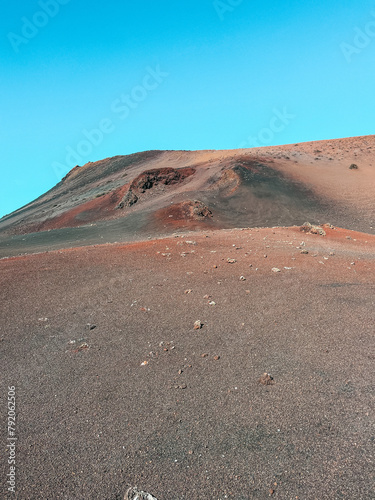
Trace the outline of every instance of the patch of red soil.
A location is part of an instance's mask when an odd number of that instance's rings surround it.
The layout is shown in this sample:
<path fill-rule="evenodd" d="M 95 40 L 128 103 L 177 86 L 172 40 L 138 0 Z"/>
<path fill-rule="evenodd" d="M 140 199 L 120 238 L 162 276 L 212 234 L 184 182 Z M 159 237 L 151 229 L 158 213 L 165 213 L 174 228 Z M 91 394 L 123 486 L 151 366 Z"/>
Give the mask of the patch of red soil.
<path fill-rule="evenodd" d="M 198 200 L 188 200 L 160 209 L 154 213 L 154 220 L 158 225 L 179 227 L 188 225 L 190 229 L 196 229 L 208 227 L 213 227 L 213 213 L 204 203 Z"/>
<path fill-rule="evenodd" d="M 107 218 L 113 215 L 113 213 L 120 199 L 121 199 L 128 188 L 128 184 L 121 187 L 111 192 L 93 199 L 58 216 L 46 220 L 39 224 L 37 224 L 31 229 L 34 231 L 42 231 L 62 228 L 65 227 L 75 227 Z"/>

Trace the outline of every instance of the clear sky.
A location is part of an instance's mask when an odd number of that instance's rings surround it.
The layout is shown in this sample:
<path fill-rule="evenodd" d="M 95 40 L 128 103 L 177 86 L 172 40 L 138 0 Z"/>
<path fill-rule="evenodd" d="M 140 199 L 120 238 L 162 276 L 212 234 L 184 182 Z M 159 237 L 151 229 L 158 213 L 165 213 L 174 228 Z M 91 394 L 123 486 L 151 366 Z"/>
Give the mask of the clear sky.
<path fill-rule="evenodd" d="M 0 19 L 1 109 L 0 122 L 1 150 L 0 217 L 31 201 L 57 183 L 72 167 L 107 157 L 154 149 L 222 149 L 291 143 L 304 141 L 373 134 L 375 111 L 375 2 L 363 0 L 288 0 L 284 1 L 226 0 L 139 0 L 135 1 L 111 0 L 96 3 L 85 0 L 4 0 Z"/>

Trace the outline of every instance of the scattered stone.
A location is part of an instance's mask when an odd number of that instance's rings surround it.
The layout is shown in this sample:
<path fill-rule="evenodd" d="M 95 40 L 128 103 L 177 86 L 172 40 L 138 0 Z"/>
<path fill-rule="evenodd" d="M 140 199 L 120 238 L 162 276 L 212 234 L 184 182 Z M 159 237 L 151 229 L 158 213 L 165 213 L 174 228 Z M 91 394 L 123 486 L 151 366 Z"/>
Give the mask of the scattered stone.
<path fill-rule="evenodd" d="M 141 365 L 141 366 L 145 366 L 149 364 L 150 363 L 146 360 L 142 362 Z"/>
<path fill-rule="evenodd" d="M 308 254 L 309 253 L 308 250 L 304 249 L 303 250 L 302 249 L 300 253 L 303 254 Z"/>
<path fill-rule="evenodd" d="M 346 239 L 351 240 L 352 240 L 352 237 L 350 236 L 346 236 Z"/>
<path fill-rule="evenodd" d="M 213 306 L 217 305 L 216 304 L 216 302 L 212 301 L 211 300 L 208 304 L 208 305 Z"/>
<path fill-rule="evenodd" d="M 182 384 L 180 385 L 176 385 L 175 388 L 178 389 L 186 389 L 187 387 L 187 385 L 186 384 Z"/>
<path fill-rule="evenodd" d="M 232 264 L 237 262 L 236 259 L 234 259 L 228 258 L 227 261 L 228 263 Z"/>
<path fill-rule="evenodd" d="M 72 352 L 76 353 L 83 350 L 89 349 L 89 346 L 87 342 L 83 342 Z"/>
<path fill-rule="evenodd" d="M 244 276 L 240 276 L 240 280 L 243 281 L 247 280 L 246 279 Z"/>
<path fill-rule="evenodd" d="M 208 300 L 212 298 L 212 296 L 207 294 L 202 298 Z"/>
<path fill-rule="evenodd" d="M 276 273 L 280 272 L 282 271 L 278 268 L 274 267 L 273 269 L 272 267 L 272 271 Z"/>
<path fill-rule="evenodd" d="M 179 376 L 180 375 L 184 372 L 183 371 L 181 368 L 178 372 Z"/>
<path fill-rule="evenodd" d="M 175 349 L 175 346 L 173 345 L 173 341 L 169 341 L 167 342 L 161 341 L 158 346 L 162 348 L 164 352 L 168 352 Z"/>
<path fill-rule="evenodd" d="M 215 355 L 213 359 L 215 360 L 219 360 L 220 358 L 220 356 L 219 355 Z"/>
<path fill-rule="evenodd" d="M 259 381 L 262 385 L 274 385 L 273 378 L 270 374 L 265 372 L 260 378 Z"/>
<path fill-rule="evenodd" d="M 183 293 L 188 294 L 192 293 L 192 289 L 186 289 L 188 290 L 184 290 L 186 291 Z"/>
<path fill-rule="evenodd" d="M 194 329 L 197 330 L 201 329 L 203 325 L 201 321 L 200 320 L 196 320 L 198 321 L 195 321 L 194 325 Z"/>
<path fill-rule="evenodd" d="M 329 253 L 330 256 L 334 256 L 336 254 L 332 251 L 330 252 Z"/>
<path fill-rule="evenodd" d="M 264 258 L 267 258 L 267 254 L 264 254 Z"/>
<path fill-rule="evenodd" d="M 203 358 L 208 357 L 208 353 L 204 353 L 200 356 Z"/>
<path fill-rule="evenodd" d="M 215 265 L 213 267 L 214 269 L 218 269 L 216 268 L 219 266 Z"/>
<path fill-rule="evenodd" d="M 353 163 L 353 165 L 352 163 L 349 167 L 349 169 L 353 170 L 354 168 L 354 170 L 358 169 L 358 165 L 357 165 Z"/>
<path fill-rule="evenodd" d="M 86 328 L 90 330 L 93 330 L 97 327 L 95 326 L 97 325 L 93 324 L 88 323 L 86 326 Z"/>
<path fill-rule="evenodd" d="M 124 499 L 125 500 L 158 500 L 154 496 L 146 492 L 138 490 L 136 487 L 130 487 L 125 494 Z"/>

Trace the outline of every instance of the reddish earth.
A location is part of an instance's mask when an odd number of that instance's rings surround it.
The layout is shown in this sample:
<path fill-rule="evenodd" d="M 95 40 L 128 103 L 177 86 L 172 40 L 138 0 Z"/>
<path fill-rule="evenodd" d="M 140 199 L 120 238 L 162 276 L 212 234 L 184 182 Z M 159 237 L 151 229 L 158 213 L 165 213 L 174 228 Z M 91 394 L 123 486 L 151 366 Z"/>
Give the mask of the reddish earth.
<path fill-rule="evenodd" d="M 49 193 L 0 221 L 0 360 L 4 380 L 0 418 L 6 423 L 6 387 L 16 386 L 16 494 L 9 499 L 122 499 L 129 487 L 136 486 L 161 500 L 288 499 L 375 499 L 374 455 L 375 387 L 372 376 L 375 356 L 375 292 L 374 173 L 374 136 L 253 150 L 188 152 L 150 152 L 108 159 L 76 168 Z M 116 208 L 132 192 L 138 199 L 130 207 Z M 7 448 L 0 468 L 4 479 L 9 471 Z"/>
<path fill-rule="evenodd" d="M 165 208 L 157 210 L 154 214 L 152 223 L 159 227 L 161 234 L 164 228 L 168 227 L 176 229 L 196 230 L 214 228 L 215 224 L 213 220 L 213 216 L 212 212 L 204 203 L 197 200 L 191 201 L 187 201 L 171 205 Z"/>
<path fill-rule="evenodd" d="M 66 227 L 78 227 L 91 222 L 112 216 L 113 211 L 123 197 L 129 186 L 125 185 L 124 187 L 118 188 L 112 192 L 107 194 L 99 195 L 94 199 L 84 203 L 73 209 L 67 211 L 58 216 L 46 220 L 38 224 L 28 226 L 28 230 L 31 232 L 37 232 Z"/>

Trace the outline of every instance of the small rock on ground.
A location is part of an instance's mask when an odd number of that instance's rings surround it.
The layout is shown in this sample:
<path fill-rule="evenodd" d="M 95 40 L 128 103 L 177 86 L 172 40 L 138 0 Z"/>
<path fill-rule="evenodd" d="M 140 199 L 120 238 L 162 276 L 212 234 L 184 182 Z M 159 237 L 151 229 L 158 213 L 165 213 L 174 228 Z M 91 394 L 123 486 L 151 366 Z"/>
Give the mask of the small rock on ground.
<path fill-rule="evenodd" d="M 274 383 L 273 378 L 269 373 L 265 373 L 260 377 L 259 382 L 263 385 L 271 385 Z"/>
<path fill-rule="evenodd" d="M 124 500 L 158 500 L 154 496 L 146 492 L 138 490 L 136 487 L 133 487 L 128 489 L 126 493 L 125 492 Z"/>

